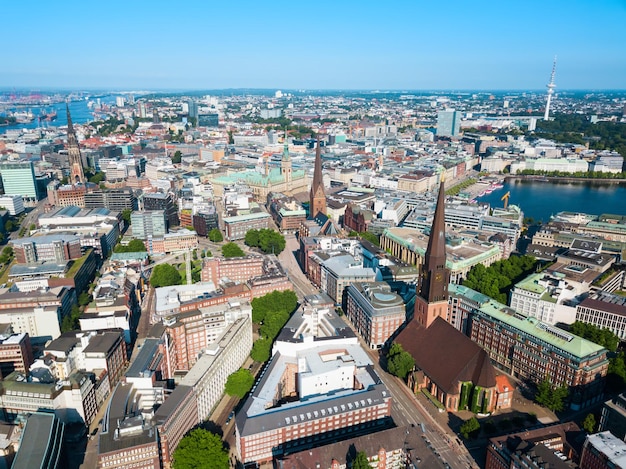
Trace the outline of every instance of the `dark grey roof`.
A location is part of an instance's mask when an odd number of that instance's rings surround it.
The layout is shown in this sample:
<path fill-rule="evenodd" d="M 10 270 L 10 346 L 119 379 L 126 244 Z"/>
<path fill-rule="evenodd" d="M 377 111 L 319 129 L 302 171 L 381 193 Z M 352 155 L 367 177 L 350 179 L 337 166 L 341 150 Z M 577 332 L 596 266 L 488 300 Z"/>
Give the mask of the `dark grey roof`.
<path fill-rule="evenodd" d="M 136 377 L 138 378 L 143 376 L 143 372 L 151 369 L 151 364 L 153 363 L 158 350 L 159 339 L 146 338 L 140 351 L 125 374 L 128 377 Z"/>
<path fill-rule="evenodd" d="M 157 433 L 152 425 L 148 423 L 137 429 L 137 431 L 126 435 L 120 435 L 115 431 L 120 427 L 128 426 L 129 423 L 138 424 L 142 414 L 134 406 L 134 400 L 135 392 L 130 384 L 122 383 L 118 383 L 113 393 L 103 421 L 103 427 L 99 439 L 99 455 L 147 444 L 157 441 Z"/>
<path fill-rule="evenodd" d="M 107 354 L 113 349 L 115 345 L 119 343 L 122 337 L 122 333 L 120 329 L 119 331 L 110 331 L 102 332 L 90 338 L 89 345 L 85 348 L 84 353 L 103 353 Z"/>
<path fill-rule="evenodd" d="M 77 332 L 73 331 L 63 333 L 57 338 L 51 341 L 46 347 L 47 352 L 53 351 L 57 351 L 67 353 L 71 351 L 80 341 L 80 339 L 76 337 L 76 333 Z"/>
<path fill-rule="evenodd" d="M 62 432 L 54 431 L 56 426 L 62 426 L 62 423 L 57 420 L 54 414 L 42 413 L 34 413 L 29 416 L 21 438 L 20 448 L 13 462 L 12 469 L 26 469 L 50 467 L 58 467 L 54 462 L 58 460 L 60 449 L 60 445 L 62 438 Z"/>

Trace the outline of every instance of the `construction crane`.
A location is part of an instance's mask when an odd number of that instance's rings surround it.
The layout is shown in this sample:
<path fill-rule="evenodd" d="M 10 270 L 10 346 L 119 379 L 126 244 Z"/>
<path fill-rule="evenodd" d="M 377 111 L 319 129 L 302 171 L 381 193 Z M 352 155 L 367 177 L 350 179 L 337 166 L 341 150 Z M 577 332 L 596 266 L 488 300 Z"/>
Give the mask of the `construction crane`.
<path fill-rule="evenodd" d="M 506 209 L 508 205 L 510 195 L 510 190 L 501 197 L 502 202 L 503 200 L 504 202 L 504 209 Z"/>

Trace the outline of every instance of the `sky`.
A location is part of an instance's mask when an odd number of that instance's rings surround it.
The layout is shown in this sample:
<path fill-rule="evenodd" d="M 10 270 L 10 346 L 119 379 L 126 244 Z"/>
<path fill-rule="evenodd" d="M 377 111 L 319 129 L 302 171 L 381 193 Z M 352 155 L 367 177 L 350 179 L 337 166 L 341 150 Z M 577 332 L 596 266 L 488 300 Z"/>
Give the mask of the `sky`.
<path fill-rule="evenodd" d="M 4 2 L 0 10 L 0 22 L 3 40 L 0 61 L 0 88 L 146 90 L 201 90 L 231 88 L 405 90 L 542 90 L 550 79 L 553 57 L 557 55 L 556 89 L 626 89 L 626 0 L 517 0 L 371 1 L 333 0 L 306 1 L 188 0 L 183 2 L 154 0 L 96 1 L 74 0 L 24 0 Z"/>

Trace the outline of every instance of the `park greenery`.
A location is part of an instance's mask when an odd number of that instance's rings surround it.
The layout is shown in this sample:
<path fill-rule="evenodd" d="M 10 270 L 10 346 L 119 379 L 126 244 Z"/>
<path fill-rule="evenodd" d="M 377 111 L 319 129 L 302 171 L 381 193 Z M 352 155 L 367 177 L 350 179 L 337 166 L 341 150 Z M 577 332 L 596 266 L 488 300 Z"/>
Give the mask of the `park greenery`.
<path fill-rule="evenodd" d="M 549 120 L 538 120 L 533 137 L 550 139 L 560 143 L 584 144 L 588 142 L 591 149 L 598 150 L 614 150 L 626 158 L 626 126 L 618 122 L 600 121 L 593 124 L 587 116 L 580 114 L 556 114 Z"/>
<path fill-rule="evenodd" d="M 252 300 L 252 319 L 254 323 L 260 325 L 259 330 L 259 340 L 255 341 L 252 349 L 251 356 L 256 362 L 266 362 L 269 358 L 273 341 L 288 320 L 291 314 L 297 308 L 297 295 L 291 290 L 284 291 L 274 291 L 263 296 Z"/>
<path fill-rule="evenodd" d="M 227 469 L 230 467 L 229 462 L 229 454 L 220 435 L 211 432 L 202 428 L 197 428 L 192 430 L 182 438 L 172 457 L 172 469 Z"/>
<path fill-rule="evenodd" d="M 90 126 L 96 129 L 96 133 L 101 136 L 108 136 L 114 134 L 133 133 L 136 129 L 138 127 L 138 123 L 136 121 L 134 126 L 128 126 L 123 119 L 119 119 L 116 117 L 110 117 L 106 120 L 102 121 L 95 121 L 90 124 Z"/>
<path fill-rule="evenodd" d="M 267 254 L 272 253 L 278 255 L 286 248 L 286 242 L 284 236 L 275 230 L 269 229 L 253 229 L 246 232 L 245 239 L 245 245 L 252 247 L 257 247 Z"/>
<path fill-rule="evenodd" d="M 224 241 L 223 240 L 223 236 L 221 230 L 218 228 L 214 228 L 209 231 L 208 235 L 208 239 L 212 242 L 216 243 Z"/>
<path fill-rule="evenodd" d="M 403 348 L 399 343 L 394 342 L 391 346 L 386 356 L 387 362 L 387 368 L 390 373 L 404 380 L 408 374 L 415 366 L 415 362 L 412 356 L 407 352 Z"/>
<path fill-rule="evenodd" d="M 225 387 L 225 391 L 228 395 L 237 397 L 241 399 L 250 391 L 254 383 L 254 377 L 248 369 L 240 369 L 229 375 Z"/>
<path fill-rule="evenodd" d="M 379 236 L 375 235 L 374 233 L 368 232 L 357 232 L 353 230 L 347 235 L 350 237 L 359 237 L 367 241 L 368 241 L 376 246 L 380 246 Z"/>
<path fill-rule="evenodd" d="M 131 218 L 132 210 L 130 209 L 124 209 L 122 212 L 122 218 L 126 225 L 130 225 L 131 223 Z"/>
<path fill-rule="evenodd" d="M 602 346 L 612 352 L 616 351 L 620 341 L 618 336 L 608 329 L 601 329 L 593 325 L 579 321 L 576 321 L 570 326 L 569 331 L 576 335 L 584 338 Z"/>
<path fill-rule="evenodd" d="M 555 387 L 548 379 L 544 379 L 539 385 L 535 397 L 535 401 L 539 404 L 555 412 L 559 412 L 565 409 L 565 402 L 569 393 L 568 388 L 565 386 Z"/>
<path fill-rule="evenodd" d="M 221 250 L 222 254 L 225 258 L 242 257 L 246 254 L 243 251 L 240 246 L 233 242 L 229 242 L 224 245 Z"/>
<path fill-rule="evenodd" d="M 626 357 L 623 351 L 619 351 L 613 358 L 609 358 L 609 364 L 607 376 L 607 389 L 612 392 L 623 392 L 626 388 Z"/>
<path fill-rule="evenodd" d="M 472 417 L 467 420 L 461 425 L 460 430 L 461 435 L 466 439 L 473 438 L 479 433 L 481 427 L 476 417 Z"/>
<path fill-rule="evenodd" d="M 512 256 L 507 259 L 498 261 L 487 267 L 482 264 L 477 264 L 472 267 L 466 278 L 463 282 L 463 285 L 490 297 L 506 305 L 508 292 L 514 284 L 522 279 L 535 270 L 538 261 L 532 256 L 525 255 L 523 256 Z"/>
<path fill-rule="evenodd" d="M 117 253 L 126 253 L 143 252 L 147 252 L 145 245 L 143 241 L 139 239 L 133 239 L 127 245 L 123 245 L 119 244 L 115 247 L 114 252 Z"/>
<path fill-rule="evenodd" d="M 180 274 L 175 267 L 169 264 L 165 263 L 164 264 L 160 264 L 154 267 L 152 274 L 150 278 L 150 284 L 155 288 L 174 285 L 180 285 L 182 282 L 182 278 Z"/>

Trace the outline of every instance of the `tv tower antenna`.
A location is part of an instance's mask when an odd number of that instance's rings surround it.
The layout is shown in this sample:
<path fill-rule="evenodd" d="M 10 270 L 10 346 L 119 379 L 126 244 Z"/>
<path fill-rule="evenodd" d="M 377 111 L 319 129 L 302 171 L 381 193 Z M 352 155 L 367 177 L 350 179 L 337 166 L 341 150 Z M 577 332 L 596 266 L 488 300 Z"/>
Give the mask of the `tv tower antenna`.
<path fill-rule="evenodd" d="M 547 99 L 544 117 L 544 120 L 549 120 L 549 115 L 551 99 L 554 92 L 554 89 L 556 86 L 554 82 L 556 67 L 557 58 L 555 55 L 549 84 L 547 86 Z"/>

